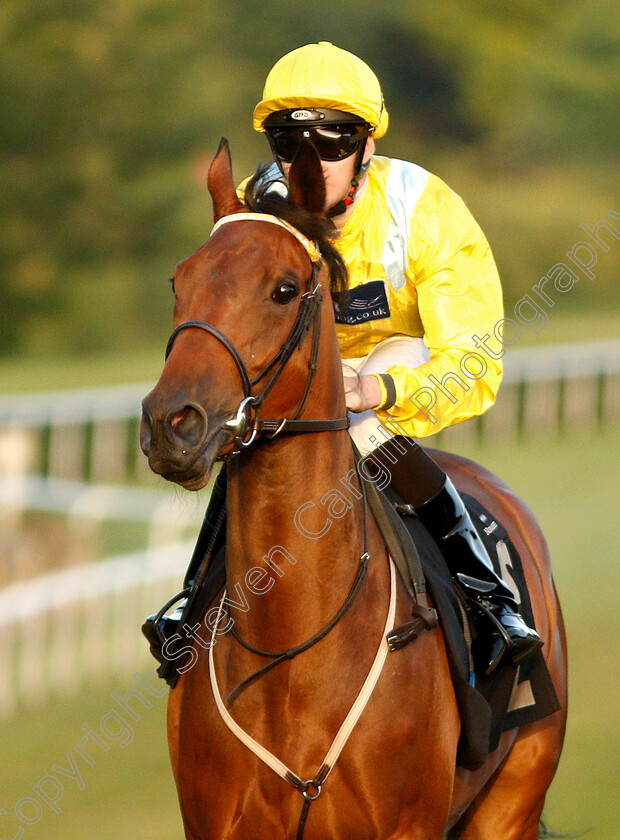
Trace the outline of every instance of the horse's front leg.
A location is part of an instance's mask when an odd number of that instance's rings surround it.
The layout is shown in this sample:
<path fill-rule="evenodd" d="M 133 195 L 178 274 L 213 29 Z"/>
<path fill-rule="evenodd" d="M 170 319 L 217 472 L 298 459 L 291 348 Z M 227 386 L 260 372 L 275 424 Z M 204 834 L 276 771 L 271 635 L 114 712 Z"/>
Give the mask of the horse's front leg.
<path fill-rule="evenodd" d="M 167 712 L 167 734 L 168 746 L 172 769 L 177 789 L 179 784 L 179 749 L 181 708 L 184 688 L 184 675 L 181 675 L 175 687 L 170 690 L 169 694 Z"/>
<path fill-rule="evenodd" d="M 542 813 L 546 794 L 556 770 L 562 745 L 563 726 L 557 724 L 564 714 L 561 710 L 553 716 L 526 726 L 521 729 L 507 758 L 474 800 L 449 836 L 455 840 L 539 840 L 539 823 Z"/>

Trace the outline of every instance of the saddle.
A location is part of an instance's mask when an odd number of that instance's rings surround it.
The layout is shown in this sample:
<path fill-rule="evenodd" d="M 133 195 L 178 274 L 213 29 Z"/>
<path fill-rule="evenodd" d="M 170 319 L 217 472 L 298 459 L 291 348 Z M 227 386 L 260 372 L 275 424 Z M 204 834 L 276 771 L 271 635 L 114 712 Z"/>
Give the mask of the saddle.
<path fill-rule="evenodd" d="M 455 585 L 439 549 L 410 506 L 404 505 L 392 491 L 380 492 L 372 482 L 366 483 L 368 501 L 403 584 L 411 600 L 411 620 L 389 632 L 387 640 L 392 656 L 439 622 L 442 628 L 461 722 L 461 732 L 457 752 L 457 764 L 467 770 L 477 769 L 498 746 L 502 732 L 540 719 L 558 710 L 560 706 L 541 651 L 518 668 L 506 657 L 488 678 L 475 673 L 471 648 L 476 631 L 470 619 L 470 607 L 463 590 Z M 156 673 L 172 687 L 195 662 L 191 631 L 200 621 L 226 583 L 225 562 L 225 472 L 224 468 L 216 479 L 209 507 L 184 579 L 184 589 L 144 622 L 142 630 L 159 665 Z M 464 501 L 498 573 L 512 586 L 517 588 L 524 618 L 534 623 L 520 558 L 505 528 L 474 498 L 463 494 Z M 178 601 L 180 605 L 170 615 L 166 614 Z M 427 589 L 432 603 L 427 601 Z"/>

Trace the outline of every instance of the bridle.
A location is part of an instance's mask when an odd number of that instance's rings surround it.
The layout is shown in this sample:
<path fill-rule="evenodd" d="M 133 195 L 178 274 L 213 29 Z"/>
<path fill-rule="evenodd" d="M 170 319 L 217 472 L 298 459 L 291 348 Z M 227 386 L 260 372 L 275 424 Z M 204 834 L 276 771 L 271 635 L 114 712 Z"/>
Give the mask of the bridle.
<path fill-rule="evenodd" d="M 180 332 L 190 328 L 201 329 L 216 338 L 226 349 L 235 363 L 241 379 L 244 395 L 235 414 L 224 424 L 224 428 L 232 434 L 235 446 L 232 452 L 219 456 L 217 460 L 227 460 L 250 446 L 261 436 L 273 438 L 282 433 L 296 433 L 344 430 L 349 427 L 349 418 L 302 420 L 298 419 L 304 408 L 317 369 L 321 327 L 322 288 L 318 277 L 321 264 L 321 256 L 316 245 L 294 227 L 278 217 L 265 213 L 243 212 L 221 217 L 214 226 L 211 236 L 224 224 L 236 221 L 265 221 L 282 227 L 290 233 L 303 245 L 312 263 L 312 269 L 300 301 L 296 319 L 285 342 L 257 376 L 251 380 L 247 367 L 237 349 L 230 339 L 215 326 L 202 320 L 189 320 L 178 325 L 170 336 L 166 350 L 167 359 Z M 259 412 L 267 396 L 277 381 L 295 350 L 301 346 L 306 335 L 312 329 L 312 341 L 308 374 L 303 395 L 292 418 L 268 419 L 259 417 Z M 265 379 L 259 394 L 253 394 L 254 388 Z"/>

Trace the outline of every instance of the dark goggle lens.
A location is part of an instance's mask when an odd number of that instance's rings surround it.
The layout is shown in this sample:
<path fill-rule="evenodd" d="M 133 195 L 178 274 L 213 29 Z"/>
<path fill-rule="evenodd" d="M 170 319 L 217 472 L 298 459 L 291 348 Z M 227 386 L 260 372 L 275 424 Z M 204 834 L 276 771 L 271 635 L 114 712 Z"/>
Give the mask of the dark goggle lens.
<path fill-rule="evenodd" d="M 323 127 L 318 128 L 311 127 L 304 129 L 271 130 L 268 134 L 273 153 L 284 162 L 290 163 L 293 158 L 302 139 L 307 139 L 312 143 L 321 159 L 330 162 L 345 159 L 354 153 L 359 148 L 361 141 L 368 136 L 368 132 L 355 129 L 345 131 Z"/>
<path fill-rule="evenodd" d="M 291 162 L 300 143 L 301 139 L 301 132 L 291 131 L 278 131 L 269 133 L 269 138 L 273 153 L 283 161 L 288 163 Z"/>

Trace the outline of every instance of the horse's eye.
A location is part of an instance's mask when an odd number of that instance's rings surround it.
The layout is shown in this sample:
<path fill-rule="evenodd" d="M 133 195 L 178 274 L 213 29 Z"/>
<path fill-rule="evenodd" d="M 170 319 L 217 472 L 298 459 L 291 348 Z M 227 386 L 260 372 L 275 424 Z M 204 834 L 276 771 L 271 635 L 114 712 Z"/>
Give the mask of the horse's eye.
<path fill-rule="evenodd" d="M 170 283 L 173 294 L 175 293 L 175 288 L 174 277 L 170 277 L 168 282 Z"/>
<path fill-rule="evenodd" d="M 282 282 L 276 287 L 271 296 L 274 301 L 280 304 L 286 304 L 298 295 L 298 288 L 291 282 Z"/>

